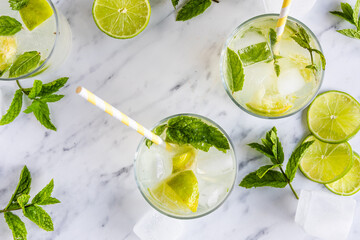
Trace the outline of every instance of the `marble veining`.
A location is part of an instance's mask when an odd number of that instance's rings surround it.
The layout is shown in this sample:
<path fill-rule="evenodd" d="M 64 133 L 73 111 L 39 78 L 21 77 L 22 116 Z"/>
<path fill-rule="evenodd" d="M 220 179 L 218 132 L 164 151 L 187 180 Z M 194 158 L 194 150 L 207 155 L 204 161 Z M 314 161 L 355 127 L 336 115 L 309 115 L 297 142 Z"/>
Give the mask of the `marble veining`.
<path fill-rule="evenodd" d="M 134 178 L 133 161 L 135 152 L 141 137 L 130 129 L 86 102 L 75 94 L 75 88 L 81 84 L 149 128 L 163 118 L 176 113 L 189 112 L 207 116 L 223 127 L 232 138 L 238 158 L 238 177 L 236 184 L 249 172 L 254 170 L 268 161 L 245 145 L 250 142 L 256 141 L 273 126 L 277 126 L 287 158 L 302 138 L 308 134 L 304 111 L 286 119 L 274 120 L 258 119 L 243 112 L 234 105 L 225 92 L 220 78 L 219 65 L 220 52 L 227 37 L 236 26 L 251 17 L 265 13 L 261 0 L 225 0 L 213 5 L 205 14 L 189 22 L 175 22 L 175 12 L 169 0 L 150 0 L 152 11 L 150 23 L 143 33 L 131 40 L 118 40 L 110 38 L 97 29 L 91 14 L 92 2 L 85 0 L 56 0 L 55 4 L 68 20 L 73 30 L 73 48 L 67 61 L 56 71 L 40 77 L 44 81 L 49 81 L 58 77 L 69 76 L 70 80 L 62 92 L 67 96 L 59 103 L 51 105 L 52 119 L 58 129 L 56 133 L 43 129 L 33 116 L 22 114 L 9 126 L 0 126 L 0 206 L 5 206 L 15 187 L 22 167 L 25 163 L 33 174 L 32 196 L 54 177 L 55 183 L 54 195 L 63 202 L 46 208 L 54 218 L 55 232 L 45 232 L 25 219 L 29 240 L 65 240 L 70 239 L 89 240 L 138 239 L 132 232 L 133 226 L 144 213 L 151 209 L 138 190 Z M 185 221 L 185 232 L 182 239 L 301 240 L 313 240 L 293 221 L 297 203 L 289 188 L 281 189 L 263 188 L 248 190 L 236 186 L 224 205 L 211 214 L 199 219 Z M 360 99 L 360 86 L 358 76 L 360 56 L 360 42 L 343 36 L 335 31 L 349 25 L 327 12 L 339 8 L 339 0 L 318 0 L 312 11 L 300 19 L 314 31 L 321 43 L 328 63 L 321 92 L 333 89 L 345 91 Z M 294 189 L 327 190 L 322 186 L 307 180 L 299 171 L 294 182 Z M 16 87 L 14 82 L 0 82 L 7 106 Z M 359 239 L 360 212 L 358 208 L 349 240 Z M 11 239 L 11 234 L 2 218 L 0 218 L 0 239 Z M 360 152 L 360 135 L 350 140 L 354 150 Z M 23 86 L 29 86 L 33 82 L 29 80 L 23 80 Z M 359 194 L 353 197 L 360 200 Z"/>

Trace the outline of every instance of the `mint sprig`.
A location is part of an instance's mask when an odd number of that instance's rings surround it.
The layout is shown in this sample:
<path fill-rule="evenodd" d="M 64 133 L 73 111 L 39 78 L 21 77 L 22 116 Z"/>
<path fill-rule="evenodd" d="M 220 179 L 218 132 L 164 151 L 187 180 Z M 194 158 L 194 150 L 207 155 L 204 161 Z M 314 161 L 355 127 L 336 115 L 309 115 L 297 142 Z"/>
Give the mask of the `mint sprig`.
<path fill-rule="evenodd" d="M 269 38 L 272 54 L 273 56 L 274 70 L 278 78 L 280 74 L 280 66 L 277 60 L 281 58 L 281 56 L 275 54 L 274 50 L 273 50 L 277 42 L 277 35 L 276 31 L 272 28 L 270 28 L 269 34 Z"/>
<path fill-rule="evenodd" d="M 211 6 L 212 1 L 218 3 L 220 2 L 217 0 L 188 0 L 180 9 L 177 14 L 176 19 L 176 21 L 186 21 L 195 17 L 203 13 L 207 9 Z M 173 7 L 176 9 L 179 4 L 179 0 L 171 0 Z"/>
<path fill-rule="evenodd" d="M 21 30 L 22 26 L 22 24 L 14 18 L 7 16 L 0 16 L 0 36 L 10 36 L 14 35 Z"/>
<path fill-rule="evenodd" d="M 30 197 L 29 193 L 31 184 L 31 175 L 27 167 L 25 165 L 20 176 L 19 182 L 16 188 L 14 193 L 11 198 L 8 205 L 2 210 L 0 210 L 0 213 L 4 213 L 5 220 L 9 227 L 12 232 L 14 240 L 27 240 L 27 231 L 24 222 L 16 215 L 11 211 L 22 210 L 25 217 L 26 217 L 37 225 L 41 228 L 47 231 L 53 231 L 54 229 L 52 220 L 48 213 L 42 208 L 38 205 L 45 205 L 59 203 L 61 202 L 57 199 L 52 197 L 51 196 L 54 186 L 53 180 L 38 193 L 29 204 Z"/>
<path fill-rule="evenodd" d="M 277 130 L 274 126 L 270 131 L 266 133 L 266 137 L 262 140 L 261 138 L 262 144 L 256 143 L 250 143 L 249 146 L 263 154 L 271 160 L 272 164 L 263 166 L 254 172 L 247 175 L 241 182 L 239 186 L 247 188 L 268 186 L 278 188 L 284 188 L 288 184 L 296 198 L 299 199 L 297 194 L 291 184 L 294 178 L 299 165 L 299 162 L 305 152 L 311 145 L 314 141 L 305 142 L 295 149 L 290 158 L 284 171 L 282 167 L 284 160 L 284 154 L 282 146 L 280 141 L 277 135 Z M 281 171 L 276 171 L 273 169 L 278 169 Z"/>
<path fill-rule="evenodd" d="M 230 147 L 229 143 L 227 139 L 222 132 L 221 132 L 216 128 L 204 122 L 200 119 L 194 117 L 186 116 L 179 116 L 170 119 L 167 123 L 159 126 L 152 131 L 156 134 L 160 135 L 165 131 L 166 134 L 165 141 L 169 143 L 180 145 L 184 145 L 188 144 L 193 146 L 195 148 L 203 151 L 208 152 L 211 147 L 214 147 L 221 151 L 226 152 Z M 149 148 L 152 144 L 148 140 L 146 144 Z"/>
<path fill-rule="evenodd" d="M 336 31 L 346 36 L 351 38 L 360 39 L 360 19 L 359 15 L 360 7 L 360 0 L 357 0 L 357 1 L 354 8 L 354 10 L 349 3 L 341 3 L 341 7 L 342 11 L 330 11 L 330 13 L 343 19 L 347 21 L 356 27 L 356 29 L 346 29 L 338 30 Z"/>
<path fill-rule="evenodd" d="M 26 52 L 19 56 L 17 58 L 9 70 L 9 77 L 13 78 L 21 76 L 31 72 L 32 71 L 39 65 L 41 59 L 40 52 L 34 51 L 28 51 L 30 52 Z"/>
<path fill-rule="evenodd" d="M 12 10 L 19 10 L 27 6 L 29 2 L 29 0 L 9 0 L 10 8 L 11 6 Z"/>
<path fill-rule="evenodd" d="M 35 80 L 32 88 L 22 88 L 19 82 L 17 81 L 18 85 L 20 88 L 15 94 L 11 104 L 6 114 L 2 117 L 0 121 L 0 125 L 5 125 L 10 123 L 15 120 L 21 111 L 23 100 L 23 95 L 27 96 L 32 102 L 23 112 L 27 114 L 33 113 L 34 115 L 41 124 L 48 129 L 56 131 L 57 129 L 51 121 L 50 116 L 50 112 L 49 108 L 48 103 L 56 102 L 62 99 L 65 96 L 63 95 L 54 94 L 62 88 L 66 83 L 68 79 L 66 76 L 65 78 L 61 78 L 49 83 L 44 84 L 39 80 Z"/>

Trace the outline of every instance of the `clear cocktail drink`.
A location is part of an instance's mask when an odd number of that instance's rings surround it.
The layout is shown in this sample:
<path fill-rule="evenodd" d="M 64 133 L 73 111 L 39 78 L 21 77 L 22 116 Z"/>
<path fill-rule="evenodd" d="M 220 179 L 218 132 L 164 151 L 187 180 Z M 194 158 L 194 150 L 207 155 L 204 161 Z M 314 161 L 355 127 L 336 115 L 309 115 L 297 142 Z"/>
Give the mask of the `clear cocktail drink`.
<path fill-rule="evenodd" d="M 240 108 L 253 115 L 268 118 L 277 118 L 291 115 L 305 107 L 316 94 L 320 87 L 324 72 L 324 66 L 321 57 L 321 47 L 318 41 L 312 32 L 303 24 L 293 18 L 289 17 L 283 34 L 280 40 L 275 40 L 277 39 L 275 31 L 278 15 L 272 14 L 258 16 L 249 20 L 242 24 L 231 34 L 226 43 L 222 53 L 221 62 L 221 72 L 223 83 L 228 94 L 231 98 Z M 305 39 L 311 50 L 307 49 L 295 39 L 299 37 Z"/>

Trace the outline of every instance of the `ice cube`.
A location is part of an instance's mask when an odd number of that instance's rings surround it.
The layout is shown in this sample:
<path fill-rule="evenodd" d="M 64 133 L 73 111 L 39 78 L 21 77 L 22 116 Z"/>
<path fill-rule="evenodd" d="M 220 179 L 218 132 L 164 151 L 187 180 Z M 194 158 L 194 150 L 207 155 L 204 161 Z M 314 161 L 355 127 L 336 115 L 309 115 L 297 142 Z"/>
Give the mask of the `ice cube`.
<path fill-rule="evenodd" d="M 266 41 L 267 41 L 267 36 L 266 36 L 260 32 L 262 31 L 260 30 L 259 29 L 254 27 L 251 27 L 242 34 L 238 35 L 237 35 L 235 39 L 233 40 L 231 45 L 230 48 L 237 52 L 239 50 L 248 46 Z"/>
<path fill-rule="evenodd" d="M 261 43 L 253 44 L 251 45 L 246 47 L 239 50 L 239 55 L 241 60 L 245 67 L 259 62 L 270 61 L 273 59 L 272 53 L 269 46 L 267 42 L 259 42 Z"/>
<path fill-rule="evenodd" d="M 300 90 L 304 87 L 305 83 L 305 82 L 298 68 L 291 68 L 289 69 L 281 69 L 280 74 L 278 80 L 278 90 L 281 95 L 285 95 L 285 96 Z"/>
<path fill-rule="evenodd" d="M 151 210 L 142 217 L 135 225 L 133 229 L 134 233 L 142 240 L 175 240 L 180 239 L 184 229 L 184 225 L 182 221 L 168 217 L 153 210 Z"/>
<path fill-rule="evenodd" d="M 199 194 L 200 192 L 199 199 L 199 204 L 201 204 L 205 205 L 205 208 L 208 209 L 214 207 L 220 201 L 221 201 L 226 194 L 228 190 L 226 186 L 221 183 L 220 184 L 212 183 L 209 184 L 207 181 L 203 181 L 199 180 Z"/>
<path fill-rule="evenodd" d="M 290 11 L 290 16 L 299 17 L 303 16 L 309 12 L 312 9 L 316 2 L 316 0 L 292 0 L 292 5 Z M 284 0 L 263 0 L 265 11 L 268 13 L 279 13 L 281 9 L 283 1 Z"/>
<path fill-rule="evenodd" d="M 345 240 L 349 233 L 353 220 L 356 205 L 356 201 L 354 199 L 347 197 L 343 197 L 332 194 L 315 191 L 310 191 L 302 190 L 298 204 L 295 218 L 295 222 L 302 226 L 307 233 L 318 238 L 326 240 Z"/>
<path fill-rule="evenodd" d="M 231 172 L 234 170 L 235 166 L 232 159 L 231 155 L 229 152 L 225 153 L 222 152 L 213 147 L 207 152 L 199 151 L 198 152 L 196 159 L 196 173 L 201 175 L 214 176 L 223 175 Z"/>

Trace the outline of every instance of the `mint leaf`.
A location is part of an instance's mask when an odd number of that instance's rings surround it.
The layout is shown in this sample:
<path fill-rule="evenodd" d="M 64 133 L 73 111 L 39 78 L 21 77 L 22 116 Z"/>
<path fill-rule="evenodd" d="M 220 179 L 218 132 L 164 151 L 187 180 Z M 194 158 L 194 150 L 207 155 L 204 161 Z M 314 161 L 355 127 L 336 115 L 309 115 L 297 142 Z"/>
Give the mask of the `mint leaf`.
<path fill-rule="evenodd" d="M 351 38 L 360 39 L 360 31 L 358 31 L 354 29 L 341 29 L 343 30 L 338 30 L 336 31 L 346 36 Z"/>
<path fill-rule="evenodd" d="M 319 54 L 322 66 L 322 69 L 325 70 L 326 65 L 326 61 L 325 57 L 322 52 L 316 49 L 310 49 L 313 51 L 317 53 L 318 54 Z"/>
<path fill-rule="evenodd" d="M 31 99 L 35 99 L 33 98 L 37 97 L 40 92 L 42 88 L 42 82 L 39 80 L 35 80 L 33 84 L 33 87 L 32 87 L 30 92 L 28 96 Z"/>
<path fill-rule="evenodd" d="M 256 172 L 257 176 L 260 178 L 264 177 L 264 176 L 268 171 L 281 166 L 281 164 L 276 164 L 274 165 L 266 165 L 259 168 Z"/>
<path fill-rule="evenodd" d="M 29 194 L 30 190 L 31 180 L 31 175 L 27 167 L 25 165 L 20 176 L 19 182 L 14 193 L 11 198 L 5 210 L 9 210 L 20 207 L 19 206 L 18 202 L 17 204 L 17 200 L 21 195 L 25 195 Z"/>
<path fill-rule="evenodd" d="M 229 48 L 227 48 L 227 66 L 228 72 L 227 70 L 229 82 L 229 88 L 231 89 L 232 93 L 243 90 L 242 89 L 244 84 L 244 78 L 245 78 L 243 65 L 238 55 L 233 51 Z"/>
<path fill-rule="evenodd" d="M 261 62 L 268 60 L 272 60 L 273 59 L 271 51 L 267 42 L 262 42 L 260 43 L 254 44 L 239 50 L 239 55 L 241 60 L 245 67 L 256 63 Z"/>
<path fill-rule="evenodd" d="M 167 124 L 163 124 L 156 127 L 156 128 L 151 131 L 153 132 L 157 135 L 159 136 L 164 132 L 167 127 Z M 145 143 L 148 148 L 150 148 L 153 143 L 151 140 L 148 139 L 147 138 Z"/>
<path fill-rule="evenodd" d="M 29 205 L 31 206 L 26 207 L 24 211 L 23 212 L 25 217 L 26 217 L 32 221 L 41 228 L 47 231 L 52 231 L 54 230 L 53 223 L 51 218 L 45 210 L 38 206 L 34 205 Z"/>
<path fill-rule="evenodd" d="M 14 77 L 18 77 L 26 74 L 34 70 L 38 65 L 41 59 L 40 52 L 34 51 L 29 51 L 31 52 L 26 52 L 19 56 L 17 58 L 11 67 L 9 71 L 9 77 L 14 78 Z"/>
<path fill-rule="evenodd" d="M 9 0 L 10 6 L 12 9 L 13 10 L 19 10 L 25 7 L 29 2 L 29 0 Z"/>
<path fill-rule="evenodd" d="M 178 6 L 179 1 L 180 0 L 171 0 L 173 7 L 176 8 L 177 4 Z"/>
<path fill-rule="evenodd" d="M 4 214 L 5 220 L 12 232 L 14 240 L 26 240 L 27 238 L 27 233 L 25 225 L 20 218 L 16 215 L 10 212 L 5 212 Z"/>
<path fill-rule="evenodd" d="M 302 144 L 297 148 L 295 149 L 290 158 L 287 164 L 285 173 L 290 182 L 292 182 L 294 178 L 299 165 L 300 160 L 308 148 L 312 145 L 314 141 L 310 141 Z"/>
<path fill-rule="evenodd" d="M 56 102 L 60 100 L 65 96 L 63 95 L 59 95 L 53 94 L 51 95 L 47 95 L 43 97 L 40 98 L 41 101 L 46 102 Z"/>
<path fill-rule="evenodd" d="M 20 196 L 17 198 L 17 201 L 19 205 L 23 210 L 25 206 L 28 202 L 30 198 L 30 195 L 26 194 L 24 194 Z"/>
<path fill-rule="evenodd" d="M 189 144 L 195 148 L 207 152 L 212 146 L 216 148 L 221 151 L 226 152 L 230 147 L 229 143 L 226 137 L 216 128 L 203 122 L 203 121 L 197 118 L 188 116 L 179 116 L 173 118 L 168 121 L 168 127 L 166 131 L 166 137 L 165 141 L 176 144 L 180 145 Z"/>
<path fill-rule="evenodd" d="M 0 125 L 5 125 L 10 123 L 15 120 L 15 119 L 20 113 L 22 106 L 23 98 L 23 93 L 20 89 L 16 91 L 14 97 L 10 106 L 5 115 L 3 115 L 0 121 Z"/>
<path fill-rule="evenodd" d="M 54 93 L 60 90 L 67 82 L 69 78 L 67 77 L 63 77 L 49 83 L 45 84 L 42 85 L 42 87 L 41 91 L 38 96 L 40 97 L 49 95 Z M 29 91 L 29 89 L 25 89 L 28 91 Z"/>
<path fill-rule="evenodd" d="M 277 36 L 276 31 L 272 28 L 270 28 L 269 33 L 269 39 L 271 48 L 273 48 L 275 45 L 277 41 Z"/>
<path fill-rule="evenodd" d="M 359 31 L 359 18 L 360 4 L 360 0 L 357 0 L 353 13 L 353 18 L 354 24 L 357 28 Z"/>
<path fill-rule="evenodd" d="M 23 112 L 28 114 L 32 112 L 40 123 L 48 129 L 56 131 L 56 128 L 52 123 L 50 119 L 50 112 L 47 104 L 41 100 L 35 99 L 32 103 L 32 104 Z"/>
<path fill-rule="evenodd" d="M 270 170 L 261 178 L 259 178 L 256 171 L 249 174 L 243 179 L 239 185 L 239 186 L 247 188 L 259 187 L 268 186 L 278 188 L 284 188 L 287 184 L 287 182 L 283 174 L 277 171 Z"/>
<path fill-rule="evenodd" d="M 181 8 L 176 17 L 176 21 L 185 21 L 197 16 L 203 13 L 211 4 L 211 0 L 190 0 Z"/>
<path fill-rule="evenodd" d="M 21 30 L 22 26 L 22 24 L 14 18 L 7 16 L 0 16 L 0 36 L 11 36 L 15 34 Z"/>
<path fill-rule="evenodd" d="M 266 147 L 260 144 L 256 143 L 251 143 L 247 145 L 251 146 L 250 147 L 258 151 L 264 155 L 271 159 L 272 158 L 274 157 L 272 151 L 270 150 Z"/>
<path fill-rule="evenodd" d="M 54 182 L 52 179 L 48 185 L 47 185 L 33 198 L 32 203 L 33 204 L 42 205 L 46 205 L 51 204 L 60 203 L 60 201 L 56 199 L 51 197 L 51 194 L 53 190 L 54 186 Z"/>

